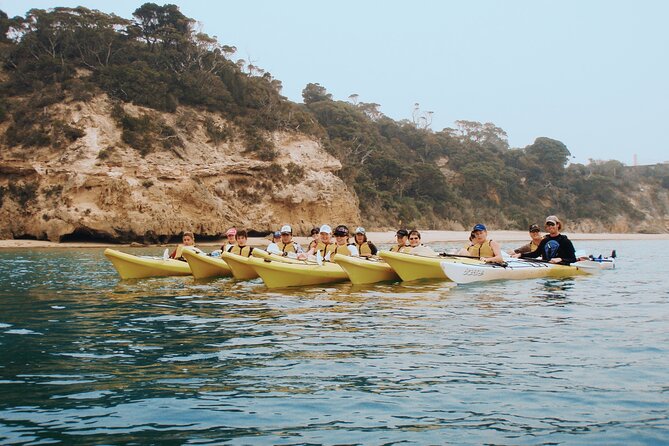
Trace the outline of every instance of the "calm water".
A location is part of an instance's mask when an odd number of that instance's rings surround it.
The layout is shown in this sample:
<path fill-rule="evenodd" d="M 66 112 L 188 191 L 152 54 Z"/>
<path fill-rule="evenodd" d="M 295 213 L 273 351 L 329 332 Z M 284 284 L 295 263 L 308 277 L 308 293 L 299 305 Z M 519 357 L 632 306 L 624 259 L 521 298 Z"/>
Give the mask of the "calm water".
<path fill-rule="evenodd" d="M 620 257 L 617 270 L 575 279 L 504 282 L 454 287 L 443 281 L 356 287 L 349 284 L 270 291 L 258 280 L 239 283 L 229 279 L 158 278 L 121 282 L 100 249 L 0 251 L 0 444 L 492 444 L 669 444 L 669 291 L 666 261 L 669 242 L 578 242 L 577 248 L 605 254 L 615 247 Z M 158 248 L 136 252 L 163 252 Z"/>

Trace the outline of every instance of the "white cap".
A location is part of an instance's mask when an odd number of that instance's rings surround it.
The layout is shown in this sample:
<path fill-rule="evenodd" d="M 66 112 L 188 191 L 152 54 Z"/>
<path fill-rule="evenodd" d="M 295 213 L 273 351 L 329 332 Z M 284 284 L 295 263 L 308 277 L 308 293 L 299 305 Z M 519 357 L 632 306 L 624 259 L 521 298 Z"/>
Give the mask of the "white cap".
<path fill-rule="evenodd" d="M 292 229 L 290 225 L 285 225 L 281 227 L 280 232 L 283 233 L 288 233 L 292 234 Z"/>
<path fill-rule="evenodd" d="M 325 224 L 320 227 L 320 231 L 321 233 L 325 233 L 332 234 L 332 230 L 330 226 L 326 224 Z"/>

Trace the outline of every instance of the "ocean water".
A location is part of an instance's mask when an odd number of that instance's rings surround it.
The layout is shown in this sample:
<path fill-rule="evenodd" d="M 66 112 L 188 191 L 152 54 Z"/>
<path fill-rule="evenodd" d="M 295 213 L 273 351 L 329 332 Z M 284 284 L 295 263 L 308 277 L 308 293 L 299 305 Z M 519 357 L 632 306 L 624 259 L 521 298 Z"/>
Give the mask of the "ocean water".
<path fill-rule="evenodd" d="M 336 444 L 669 444 L 669 285 L 666 258 L 669 241 L 618 241 L 614 242 L 577 242 L 577 248 L 598 254 L 618 250 L 618 269 L 587 277 L 498 282 L 461 286 L 435 281 L 354 286 L 349 283 L 270 291 L 258 280 L 239 282 L 226 278 L 197 281 L 189 277 L 120 280 L 100 249 L 0 250 L 0 444 L 247 444 L 251 445 Z M 161 254 L 156 248 L 129 252 Z"/>

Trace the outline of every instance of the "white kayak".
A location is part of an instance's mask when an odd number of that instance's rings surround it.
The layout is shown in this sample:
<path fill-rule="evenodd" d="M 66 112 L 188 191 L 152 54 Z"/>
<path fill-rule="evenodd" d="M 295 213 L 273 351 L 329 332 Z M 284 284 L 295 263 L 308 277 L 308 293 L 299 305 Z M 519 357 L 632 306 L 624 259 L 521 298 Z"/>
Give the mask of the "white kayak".
<path fill-rule="evenodd" d="M 515 259 L 506 261 L 504 265 L 479 262 L 481 263 L 442 262 L 441 266 L 446 276 L 453 281 L 459 284 L 497 280 L 520 279 L 527 279 L 545 277 L 568 277 L 592 273 L 601 270 L 600 266 L 591 261 L 577 262 L 571 265 L 563 265 L 528 259 Z"/>

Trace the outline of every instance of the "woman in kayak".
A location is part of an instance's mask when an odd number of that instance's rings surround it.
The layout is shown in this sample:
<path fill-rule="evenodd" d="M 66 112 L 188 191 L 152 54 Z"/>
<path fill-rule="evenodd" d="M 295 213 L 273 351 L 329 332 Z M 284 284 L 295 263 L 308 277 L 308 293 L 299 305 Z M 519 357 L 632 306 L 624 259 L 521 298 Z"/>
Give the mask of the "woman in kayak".
<path fill-rule="evenodd" d="M 195 252 L 200 253 L 202 252 L 199 248 L 195 247 L 195 238 L 193 232 L 184 232 L 182 239 L 182 244 L 178 245 L 176 249 L 169 255 L 169 258 L 183 261 L 187 261 L 182 256 L 183 249 L 189 249 Z"/>
<path fill-rule="evenodd" d="M 320 238 L 319 234 L 321 230 L 317 227 L 315 227 L 311 229 L 310 233 L 310 237 L 312 237 L 312 239 L 309 243 L 307 249 L 307 251 L 315 247 L 318 243 Z"/>
<path fill-rule="evenodd" d="M 346 225 L 340 225 L 335 228 L 334 232 L 335 240 L 335 246 L 330 255 L 338 254 L 343 255 L 358 257 L 359 256 L 359 252 L 355 244 L 349 244 L 349 231 Z"/>
<path fill-rule="evenodd" d="M 238 230 L 235 235 L 236 244 L 227 251 L 230 253 L 235 254 L 246 257 L 250 257 L 254 247 L 247 246 L 247 242 L 248 236 L 246 230 Z"/>
<path fill-rule="evenodd" d="M 477 257 L 481 260 L 487 263 L 502 263 L 503 261 L 500 245 L 496 241 L 487 239 L 487 230 L 484 224 L 476 224 L 473 228 L 470 235 L 471 245 L 467 248 L 462 250 L 459 254 L 473 257 Z"/>
<path fill-rule="evenodd" d="M 410 248 L 407 244 L 408 237 L 409 233 L 406 229 L 399 229 L 396 234 L 396 238 L 397 244 L 392 246 L 390 249 L 391 252 L 409 252 Z"/>
<path fill-rule="evenodd" d="M 279 236 L 278 242 L 276 239 L 273 244 L 269 244 L 267 251 L 276 254 L 286 257 L 291 257 L 295 258 L 299 254 L 304 252 L 300 244 L 292 240 L 292 229 L 290 225 L 284 225 L 279 232 L 274 234 Z"/>
<path fill-rule="evenodd" d="M 529 228 L 530 242 L 524 245 L 509 252 L 510 255 L 517 254 L 522 254 L 530 252 L 534 252 L 538 247 L 543 237 L 541 233 L 540 227 L 536 224 L 532 224 Z"/>
<path fill-rule="evenodd" d="M 323 259 L 327 257 L 334 249 L 336 244 L 331 240 L 332 230 L 330 226 L 325 224 L 320 227 L 319 232 L 319 241 L 309 249 L 307 253 L 298 255 L 298 259 L 303 260 L 310 256 L 315 255 L 319 252 Z"/>
<path fill-rule="evenodd" d="M 369 242 L 367 238 L 365 229 L 362 227 L 357 227 L 355 232 L 354 241 L 355 245 L 358 250 L 360 256 L 363 257 L 368 258 L 377 254 L 378 250 L 374 244 L 370 240 Z"/>
<path fill-rule="evenodd" d="M 513 257 L 528 258 L 537 258 L 541 256 L 544 261 L 566 265 L 568 265 L 577 261 L 573 244 L 566 236 L 559 233 L 562 229 L 561 221 L 554 215 L 546 217 L 545 228 L 548 233 L 541 241 L 538 247 L 535 251 L 527 253 L 513 255 Z"/>

